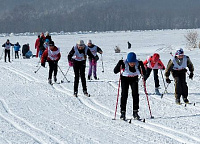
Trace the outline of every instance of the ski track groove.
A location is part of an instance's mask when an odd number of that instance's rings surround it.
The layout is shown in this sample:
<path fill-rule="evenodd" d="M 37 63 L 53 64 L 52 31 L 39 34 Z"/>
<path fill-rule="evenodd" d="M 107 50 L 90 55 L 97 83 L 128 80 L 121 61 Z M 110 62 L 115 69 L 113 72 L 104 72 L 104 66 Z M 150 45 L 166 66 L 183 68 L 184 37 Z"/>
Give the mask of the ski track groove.
<path fill-rule="evenodd" d="M 188 143 L 190 142 L 185 139 L 179 138 L 181 137 L 174 136 L 170 134 L 164 132 L 160 132 L 159 130 L 154 127 L 144 126 L 143 124 L 139 124 L 138 122 L 137 126 L 140 126 L 146 129 L 151 130 L 153 131 L 161 134 L 171 138 L 177 141 L 184 143 L 186 142 Z M 101 110 L 100 110 L 97 108 L 91 105 L 82 98 L 80 97 L 78 97 L 79 101 L 91 109 L 93 109 L 93 110 L 98 112 L 107 117 L 113 118 L 111 116 Z M 21 76 L 30 81 L 38 80 L 33 77 L 21 72 L 21 74 L 18 70 L 18 72 L 13 71 L 15 70 L 9 69 L 4 67 L 4 68 Z M 152 126 L 156 126 L 162 129 L 171 131 L 172 132 L 176 132 L 174 133 L 180 134 L 185 136 L 189 136 L 189 135 L 182 132 L 179 133 L 178 131 L 168 128 L 164 126 L 159 125 L 151 123 L 147 123 Z M 53 86 L 55 89 L 59 91 L 68 95 L 72 95 L 70 93 L 65 91 L 66 90 L 62 90 Z M 114 82 L 108 81 L 109 84 L 116 89 L 118 88 Z M 199 142 L 199 139 L 195 137 L 188 137 L 190 138 Z M 104 108 L 103 107 L 99 105 L 99 107 L 100 107 Z M 22 75 L 25 74 L 26 76 Z M 135 122 L 134 124 L 136 125 Z"/>
<path fill-rule="evenodd" d="M 0 135 L 0 139 L 4 140 L 6 143 L 11 144 L 13 144 L 11 142 L 6 139 L 5 139 L 1 136 Z"/>
<path fill-rule="evenodd" d="M 54 137 L 42 130 L 37 128 L 28 122 L 23 119 L 24 118 L 19 117 L 13 113 L 12 112 L 8 107 L 5 101 L 4 103 L 4 100 L 0 99 L 1 104 L 2 102 L 3 107 L 8 114 L 15 119 L 26 125 L 28 127 L 30 128 L 28 129 L 32 129 L 32 133 L 34 131 L 42 133 L 44 136 L 49 137 L 49 139 L 53 140 L 57 143 L 63 144 L 62 143 L 62 142 L 58 140 L 58 139 Z M 0 113 L 0 116 L 6 120 L 7 122 L 11 123 L 14 127 L 23 132 L 32 137 L 37 141 L 41 143 L 45 143 L 44 142 L 43 140 L 38 140 L 38 138 L 37 138 L 31 134 L 27 131 L 26 131 L 21 128 L 19 127 L 21 126 L 16 126 L 18 125 L 14 123 L 16 122 L 13 122 L 10 120 L 6 118 L 2 115 Z"/>
<path fill-rule="evenodd" d="M 111 116 L 99 110 L 93 106 L 92 106 L 87 102 L 86 101 L 84 98 L 81 98 L 86 96 L 83 95 L 81 95 L 78 97 L 77 98 L 81 104 L 83 104 L 87 107 L 97 112 L 102 114 L 103 115 L 107 117 L 112 118 Z M 63 92 L 67 94 L 68 95 L 73 97 L 72 93 L 71 95 L 72 91 L 68 89 L 63 86 L 62 87 L 66 90 L 61 90 L 57 88 L 55 88 L 61 92 Z M 104 125 L 105 125 L 105 123 L 103 123 L 100 121 L 97 122 L 100 123 Z M 129 139 L 125 138 L 128 140 L 133 142 L 132 139 Z M 121 137 L 123 138 L 125 137 L 123 137 L 119 134 L 117 135 Z M 123 131 L 124 132 L 123 130 L 119 129 L 117 130 L 119 131 Z M 139 138 L 138 136 L 139 139 L 144 140 L 143 138 Z M 66 106 L 65 105 L 65 104 L 62 103 L 62 105 Z M 106 124 L 107 127 L 108 127 L 110 126 Z M 116 133 L 113 133 L 112 131 L 112 133 L 116 135 Z M 109 130 L 103 129 L 107 131 Z M 89 100 L 91 98 L 90 96 Z M 79 119 L 78 117 L 77 119 Z M 92 118 L 91 120 L 93 120 Z M 110 130 L 109 132 L 111 132 Z M 133 136 L 135 136 L 134 134 Z M 71 92 L 68 92 L 69 91 Z"/>
<path fill-rule="evenodd" d="M 176 130 L 166 127 L 162 125 L 157 124 L 150 122 L 144 122 L 152 126 L 154 126 L 154 128 L 152 127 L 145 126 L 143 125 L 138 123 L 139 125 L 137 126 L 140 126 L 144 128 L 149 129 L 153 131 L 161 134 L 171 138 L 178 141 L 182 143 L 192 143 L 186 140 L 188 139 L 184 139 L 180 137 L 179 137 L 169 134 L 166 132 L 162 132 L 156 129 L 155 126 L 161 129 L 167 130 L 171 132 L 173 132 L 177 134 L 179 134 L 183 136 L 187 136 L 187 137 L 199 142 L 200 142 L 200 139 L 196 137 L 192 136 L 189 135 L 189 134 L 182 132 L 180 132 Z M 111 83 L 112 86 L 117 89 L 118 88 L 115 84 Z"/>

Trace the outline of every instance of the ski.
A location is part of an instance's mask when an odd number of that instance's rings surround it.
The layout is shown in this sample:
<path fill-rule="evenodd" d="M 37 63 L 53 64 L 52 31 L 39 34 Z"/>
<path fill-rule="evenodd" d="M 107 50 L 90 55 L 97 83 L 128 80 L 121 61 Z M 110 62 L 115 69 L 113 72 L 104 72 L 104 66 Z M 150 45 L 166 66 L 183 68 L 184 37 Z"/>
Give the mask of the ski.
<path fill-rule="evenodd" d="M 128 118 L 130 119 L 124 119 L 126 120 L 120 119 L 121 121 L 128 122 L 130 124 L 131 124 L 133 119 L 133 121 L 137 121 L 145 123 L 146 119 L 144 118 L 145 119 L 139 118 L 141 119 Z M 113 118 L 113 120 L 114 120 L 114 119 Z M 115 120 L 116 120 L 116 119 L 115 118 Z"/>

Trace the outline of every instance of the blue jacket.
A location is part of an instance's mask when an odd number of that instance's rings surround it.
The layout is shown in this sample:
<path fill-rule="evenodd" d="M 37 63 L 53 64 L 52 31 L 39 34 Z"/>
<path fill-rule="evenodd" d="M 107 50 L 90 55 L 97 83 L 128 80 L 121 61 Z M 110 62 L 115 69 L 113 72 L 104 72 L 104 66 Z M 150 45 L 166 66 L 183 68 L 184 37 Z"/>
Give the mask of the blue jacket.
<path fill-rule="evenodd" d="M 14 51 L 19 51 L 21 47 L 19 44 L 15 44 L 14 47 Z"/>

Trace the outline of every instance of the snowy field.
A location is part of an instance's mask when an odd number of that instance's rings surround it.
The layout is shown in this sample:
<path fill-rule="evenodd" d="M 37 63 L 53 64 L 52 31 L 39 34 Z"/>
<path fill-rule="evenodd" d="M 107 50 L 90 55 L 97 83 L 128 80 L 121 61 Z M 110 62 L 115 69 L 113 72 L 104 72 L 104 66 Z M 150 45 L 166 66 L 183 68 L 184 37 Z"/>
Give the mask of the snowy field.
<path fill-rule="evenodd" d="M 193 144 L 200 144 L 200 91 L 199 93 L 200 74 L 199 70 L 200 50 L 198 49 L 191 51 L 185 48 L 186 42 L 184 36 L 189 30 L 166 30 L 162 31 L 115 32 L 107 33 L 86 34 L 66 35 L 53 35 L 52 38 L 57 46 L 61 48 L 61 58 L 59 65 L 64 73 L 68 70 L 68 65 L 67 56 L 72 47 L 80 38 L 86 42 L 89 38 L 104 51 L 103 58 L 99 60 L 97 73 L 100 81 L 87 82 L 88 91 L 91 95 L 90 98 L 83 96 L 81 83 L 79 83 L 79 98 L 73 97 L 73 83 L 74 75 L 71 67 L 67 76 L 70 81 L 69 83 L 55 84 L 52 86 L 47 83 L 48 73 L 48 68 L 42 68 L 36 73 L 38 61 L 40 59 L 35 58 L 29 59 L 13 59 L 11 63 L 5 63 L 3 57 L 0 62 L 0 144 L 92 144 L 134 144 L 178 144 L 182 143 Z M 168 94 L 164 95 L 163 99 L 156 95 L 149 95 L 149 98 L 152 114 L 155 118 L 151 120 L 148 108 L 146 97 L 142 85 L 142 79 L 139 83 L 140 99 L 140 104 L 139 115 L 146 120 L 146 124 L 135 120 L 130 124 L 119 119 L 120 114 L 119 112 L 120 108 L 118 104 L 117 120 L 113 120 L 117 96 L 119 74 L 114 74 L 113 69 L 119 60 L 126 57 L 127 53 L 132 51 L 136 53 L 138 58 L 144 61 L 148 56 L 156 52 L 160 54 L 161 58 L 166 67 L 168 61 L 171 57 L 170 52 L 174 53 L 181 46 L 184 50 L 186 55 L 190 57 L 195 69 L 193 81 L 187 77 L 187 82 L 189 89 L 189 101 L 196 105 L 176 105 L 174 95 L 174 83 L 172 82 L 168 88 Z M 0 37 L 0 42 L 1 46 L 8 38 L 12 44 L 18 42 L 22 45 L 26 43 L 30 43 L 31 49 L 35 54 L 34 44 L 37 36 L 12 36 L 8 37 Z M 153 75 L 152 73 L 147 81 L 147 93 L 154 93 L 154 84 Z M 130 90 L 127 107 L 127 118 L 131 118 L 132 114 L 132 99 Z M 159 76 L 161 88 L 160 92 L 164 92 L 164 86 L 160 71 Z M 114 48 L 117 44 L 121 49 L 121 53 L 118 54 L 114 53 Z M 58 71 L 58 81 L 63 79 L 62 71 Z M 131 49 L 126 48 L 128 40 L 132 45 Z M 104 72 L 102 72 L 102 61 L 103 59 Z M 88 64 L 87 62 L 86 73 L 86 77 L 88 72 Z M 2 53 L 3 47 L 0 51 Z"/>

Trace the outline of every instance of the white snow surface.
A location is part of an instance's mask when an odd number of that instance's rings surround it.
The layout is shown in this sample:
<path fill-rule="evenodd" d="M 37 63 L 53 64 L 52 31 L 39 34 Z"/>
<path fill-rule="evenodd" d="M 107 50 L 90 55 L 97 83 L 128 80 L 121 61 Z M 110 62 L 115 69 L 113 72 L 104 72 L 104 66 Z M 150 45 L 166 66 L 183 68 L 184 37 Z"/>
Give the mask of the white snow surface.
<path fill-rule="evenodd" d="M 67 77 L 70 81 L 69 83 L 55 84 L 52 86 L 47 83 L 48 73 L 48 64 L 46 64 L 47 68 L 41 68 L 37 73 L 33 73 L 38 69 L 38 58 L 24 59 L 12 59 L 12 63 L 5 63 L 3 56 L 0 62 L 0 139 L 0 144 L 98 144 L 96 143 L 104 144 L 156 144 L 178 144 L 182 143 L 193 144 L 200 144 L 200 95 L 199 88 L 200 74 L 199 69 L 200 51 L 197 49 L 191 51 L 185 48 L 187 42 L 183 36 L 187 34 L 188 30 L 162 30 L 158 31 L 145 31 L 125 32 L 103 33 L 65 35 L 53 35 L 52 38 L 57 46 L 61 48 L 61 58 L 59 65 L 63 72 L 66 73 L 68 66 L 67 56 L 72 47 L 78 40 L 82 39 L 86 42 L 89 38 L 104 51 L 103 56 L 98 62 L 97 73 L 100 81 L 87 82 L 88 91 L 92 96 L 89 98 L 83 95 L 82 90 L 81 79 L 79 85 L 79 98 L 73 97 L 73 86 L 74 76 L 73 69 L 70 67 Z M 191 103 L 195 103 L 195 105 L 176 105 L 174 95 L 174 82 L 171 83 L 167 89 L 168 93 L 162 99 L 156 95 L 149 95 L 149 100 L 152 113 L 155 119 L 151 119 L 143 87 L 142 78 L 139 82 L 140 106 L 139 113 L 140 117 L 146 119 L 146 123 L 132 120 L 132 124 L 119 120 L 120 112 L 120 96 L 118 107 L 117 116 L 117 120 L 113 120 L 116 105 L 119 74 L 114 74 L 113 70 L 119 59 L 125 59 L 129 52 L 136 52 L 137 58 L 143 61 L 150 55 L 156 52 L 160 54 L 161 59 L 166 66 L 171 57 L 170 52 L 174 54 L 177 48 L 183 48 L 185 52 L 191 59 L 195 68 L 193 80 L 190 80 L 187 74 L 187 82 L 189 89 L 189 94 L 188 98 Z M 22 45 L 26 43 L 30 43 L 31 49 L 35 54 L 34 44 L 37 36 L 16 36 L 12 35 L 9 37 L 0 37 L 0 43 L 3 44 L 8 38 L 12 44 L 18 42 Z M 152 72 L 147 82 L 147 91 L 149 94 L 154 93 L 154 83 L 153 74 Z M 132 118 L 132 98 L 130 89 L 127 107 L 127 118 Z M 160 92 L 164 92 L 164 86 L 160 70 L 159 75 L 161 88 Z M 114 53 L 115 46 L 121 47 L 121 53 Z M 58 70 L 58 81 L 62 80 L 63 76 L 60 70 Z M 131 49 L 126 48 L 128 40 L 132 45 Z M 88 73 L 88 63 L 87 61 L 86 74 L 86 78 Z M 104 72 L 102 72 L 102 61 L 103 59 Z M 169 79 L 173 79 L 171 75 Z M 3 48 L 0 51 L 2 54 Z"/>

